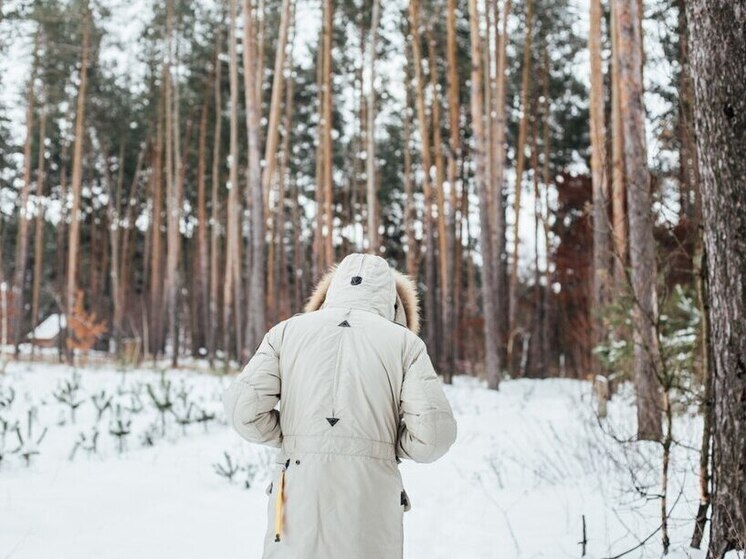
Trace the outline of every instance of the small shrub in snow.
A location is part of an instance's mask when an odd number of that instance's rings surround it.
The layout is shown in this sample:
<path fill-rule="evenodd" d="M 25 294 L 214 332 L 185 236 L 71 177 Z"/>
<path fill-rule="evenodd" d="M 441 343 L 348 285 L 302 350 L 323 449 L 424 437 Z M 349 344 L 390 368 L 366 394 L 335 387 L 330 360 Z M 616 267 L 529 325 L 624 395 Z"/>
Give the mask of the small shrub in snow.
<path fill-rule="evenodd" d="M 198 414 L 194 421 L 203 425 L 205 432 L 207 432 L 208 423 L 214 420 L 217 414 L 209 412 L 200 406 Z"/>
<path fill-rule="evenodd" d="M 8 435 L 11 433 L 15 433 L 18 428 L 17 422 L 12 423 L 3 418 L 0 418 L 0 466 L 8 455 L 16 453 L 20 448 L 20 444 L 11 450 L 8 447 Z"/>
<path fill-rule="evenodd" d="M 112 401 L 112 396 L 108 395 L 105 391 L 106 390 L 102 390 L 98 393 L 94 394 L 91 398 L 91 400 L 97 412 L 97 421 L 101 420 L 103 415 L 106 410 L 111 409 Z"/>
<path fill-rule="evenodd" d="M 71 423 L 75 423 L 76 411 L 85 401 L 79 396 L 80 388 L 80 379 L 79 375 L 76 371 L 70 379 L 65 381 L 52 395 L 61 403 L 69 407 Z"/>
<path fill-rule="evenodd" d="M 121 406 L 117 406 L 115 418 L 111 421 L 109 428 L 109 433 L 113 436 L 117 438 L 118 444 L 118 449 L 119 453 L 123 453 L 126 443 L 126 438 L 131 432 L 131 428 L 132 420 L 124 415 Z"/>
<path fill-rule="evenodd" d="M 147 447 L 153 447 L 158 437 L 160 429 L 158 423 L 151 423 L 146 430 L 141 436 L 141 442 L 142 446 Z"/>
<path fill-rule="evenodd" d="M 245 473 L 244 486 L 247 490 L 251 488 L 258 472 L 258 467 L 253 464 L 248 464 L 242 469 Z"/>
<path fill-rule="evenodd" d="M 224 458 L 223 462 L 217 462 L 212 465 L 216 473 L 222 477 L 225 477 L 229 482 L 233 482 L 234 477 L 240 469 L 238 463 L 234 461 L 230 454 L 226 450 L 224 453 Z"/>
<path fill-rule="evenodd" d="M 32 457 L 40 454 L 39 446 L 46 436 L 48 430 L 45 426 L 41 433 L 38 437 L 34 438 L 34 427 L 37 417 L 36 408 L 30 408 L 27 414 L 27 427 L 25 437 L 22 433 L 20 425 L 16 424 L 16 430 L 19 446 L 16 451 L 23 459 L 26 465 L 29 467 Z"/>
<path fill-rule="evenodd" d="M 134 415 L 138 414 L 143 411 L 144 407 L 142 400 L 137 392 L 131 392 L 129 395 L 129 403 L 122 407 L 131 414 Z"/>
<path fill-rule="evenodd" d="M 162 371 L 159 383 L 156 385 L 149 383 L 146 385 L 146 389 L 152 402 L 160 414 L 161 426 L 161 434 L 165 437 L 166 429 L 166 414 L 172 411 L 174 404 L 174 398 L 172 386 L 172 381 L 165 379 L 165 371 Z"/>
<path fill-rule="evenodd" d="M 83 431 L 79 434 L 71 452 L 69 459 L 73 460 L 78 449 L 86 451 L 89 455 L 98 453 L 98 446 L 99 432 L 96 426 L 94 427 L 90 435 L 86 435 Z"/>
<path fill-rule="evenodd" d="M 182 427 L 182 433 L 186 436 L 186 427 L 190 424 L 196 421 L 196 413 L 193 413 L 194 407 L 194 403 L 191 402 L 187 404 L 183 403 L 179 403 L 172 411 L 177 423 Z M 180 399 L 179 402 L 183 402 Z"/>
<path fill-rule="evenodd" d="M 15 400 L 16 392 L 11 386 L 7 388 L 0 386 L 0 410 L 9 410 Z"/>

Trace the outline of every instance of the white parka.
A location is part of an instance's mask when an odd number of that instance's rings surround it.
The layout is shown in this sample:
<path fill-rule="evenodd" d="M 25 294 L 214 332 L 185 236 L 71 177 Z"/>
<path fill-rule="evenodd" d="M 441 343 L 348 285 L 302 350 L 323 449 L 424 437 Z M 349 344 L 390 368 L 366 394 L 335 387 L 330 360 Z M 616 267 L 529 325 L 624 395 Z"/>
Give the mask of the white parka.
<path fill-rule="evenodd" d="M 416 334 L 419 322 L 415 287 L 407 278 L 394 271 L 381 257 L 353 253 L 322 279 L 304 312 L 274 326 L 266 335 L 251 360 L 223 396 L 227 418 L 243 439 L 280 448 L 268 506 L 269 523 L 264 544 L 264 559 L 396 559 L 402 557 L 402 514 L 409 505 L 397 465 L 400 457 L 428 463 L 442 456 L 456 439 L 456 424 L 423 342 Z"/>

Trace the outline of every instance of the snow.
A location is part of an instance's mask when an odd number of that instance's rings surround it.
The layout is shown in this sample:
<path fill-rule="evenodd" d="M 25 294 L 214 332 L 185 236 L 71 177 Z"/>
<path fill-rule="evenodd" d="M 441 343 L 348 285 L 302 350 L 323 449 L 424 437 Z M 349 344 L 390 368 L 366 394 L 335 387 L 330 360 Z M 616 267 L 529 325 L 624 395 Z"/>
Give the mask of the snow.
<path fill-rule="evenodd" d="M 65 318 L 64 314 L 52 313 L 38 325 L 36 327 L 33 332 L 28 334 L 28 339 L 51 339 L 57 336 L 61 329 L 65 327 Z"/>
<path fill-rule="evenodd" d="M 225 424 L 219 397 L 231 378 L 186 370 L 135 370 L 124 373 L 109 367 L 80 370 L 70 401 L 81 402 L 72 424 L 70 408 L 52 395 L 64 398 L 66 382 L 75 385 L 74 373 L 68 366 L 11 362 L 0 380 L 0 437 L 3 421 L 19 421 L 25 435 L 29 408 L 38 410 L 31 443 L 49 427 L 29 465 L 14 451 L 18 437 L 9 432 L 0 447 L 0 523 L 0 557 L 112 558 L 139 557 L 222 558 L 259 557 L 266 521 L 266 494 L 273 451 L 243 442 Z M 590 383 L 561 379 L 504 381 L 499 392 L 488 391 L 479 380 L 457 377 L 454 385 L 445 387 L 459 424 L 459 438 L 449 454 L 435 464 L 402 463 L 401 470 L 413 508 L 405 514 L 405 555 L 406 559 L 579 558 L 583 514 L 587 523 L 588 557 L 598 559 L 628 550 L 659 527 L 659 501 L 636 492 L 634 488 L 658 494 L 659 445 L 622 442 L 633 434 L 635 417 L 631 390 L 626 386 L 609 404 L 609 417 L 600 424 L 593 414 Z M 674 436 L 683 444 L 674 448 L 670 494 L 672 550 L 668 557 L 703 559 L 704 553 L 686 548 L 696 508 L 696 454 L 683 445 L 696 446 L 700 428 L 698 420 L 684 409 L 677 414 Z M 147 387 L 161 400 L 164 392 L 162 380 L 171 381 L 175 416 L 215 413 L 216 419 L 205 424 L 178 425 L 172 413 L 166 414 L 165 433 Z M 232 483 L 214 472 L 214 463 L 224 462 L 224 451 L 241 464 L 252 464 L 254 476 L 248 491 L 243 485 L 250 473 L 242 469 Z M 72 460 L 70 454 L 81 432 L 89 438 L 96 425 L 100 431 L 97 454 L 78 448 Z M 116 417 L 133 423 L 122 452 L 110 432 Z M 660 557 L 660 537 L 656 533 L 645 546 L 627 557 Z M 90 397 L 103 391 L 98 403 L 112 399 L 100 422 Z M 5 404 L 13 391 L 13 404 Z M 154 446 L 142 445 L 147 437 Z"/>

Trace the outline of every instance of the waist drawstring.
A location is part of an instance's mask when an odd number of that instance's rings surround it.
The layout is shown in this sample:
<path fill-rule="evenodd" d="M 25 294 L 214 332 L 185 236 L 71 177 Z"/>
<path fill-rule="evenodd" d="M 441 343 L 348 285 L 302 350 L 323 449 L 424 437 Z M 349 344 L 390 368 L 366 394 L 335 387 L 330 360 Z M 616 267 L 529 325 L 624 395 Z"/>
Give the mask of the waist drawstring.
<path fill-rule="evenodd" d="M 276 498 L 275 515 L 275 542 L 279 542 L 281 536 L 283 517 L 284 489 L 285 483 L 285 474 L 287 466 L 282 469 L 278 485 L 278 489 Z"/>

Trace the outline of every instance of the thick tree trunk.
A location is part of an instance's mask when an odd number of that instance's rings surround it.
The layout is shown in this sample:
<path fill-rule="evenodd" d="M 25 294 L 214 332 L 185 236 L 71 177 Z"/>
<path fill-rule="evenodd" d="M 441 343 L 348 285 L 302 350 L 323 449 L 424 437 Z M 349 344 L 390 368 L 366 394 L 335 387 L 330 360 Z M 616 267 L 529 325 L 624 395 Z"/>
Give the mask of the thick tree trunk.
<path fill-rule="evenodd" d="M 246 333 L 245 347 L 248 352 L 258 346 L 265 332 L 266 326 L 266 297 L 265 284 L 266 278 L 265 241 L 266 229 L 264 195 L 263 196 L 260 151 L 260 139 L 261 111 L 260 102 L 255 88 L 251 87 L 255 80 L 261 80 L 262 60 L 258 59 L 254 40 L 256 14 L 252 13 L 251 0 L 244 0 L 243 8 L 244 22 L 244 45 L 248 45 L 243 57 L 248 149 L 248 157 L 247 186 L 251 204 L 251 267 L 249 281 L 248 323 Z M 287 37 L 287 17 L 284 13 L 285 20 L 285 42 Z M 277 101 L 276 110 L 279 116 L 280 97 Z M 276 139 L 275 149 L 272 153 L 273 159 L 276 152 Z M 280 74 L 285 63 L 283 58 L 283 64 L 280 68 Z M 279 49 L 284 50 L 284 43 Z"/>
<path fill-rule="evenodd" d="M 660 357 L 656 327 L 658 319 L 658 309 L 656 287 L 656 261 L 650 186 L 645 135 L 645 111 L 643 103 L 641 41 L 637 0 L 614 0 L 617 11 L 619 39 L 618 60 L 620 67 L 620 97 L 625 149 L 625 168 L 627 179 L 627 198 L 629 218 L 631 278 L 634 301 L 634 352 L 635 378 L 637 394 L 638 437 L 643 440 L 660 440 L 662 436 L 660 383 L 658 377 L 660 370 Z"/>
<path fill-rule="evenodd" d="M 456 0 L 447 0 L 447 67 L 449 142 L 447 176 L 450 198 L 450 202 L 446 216 L 446 241 L 448 249 L 448 259 L 447 266 L 451 271 L 444 286 L 446 297 L 443 319 L 446 341 L 449 348 L 445 356 L 445 365 L 451 369 L 455 367 L 457 332 L 457 323 L 456 300 L 460 295 L 456 281 L 458 266 L 456 236 L 456 222 L 458 162 L 461 157 L 459 83 L 457 56 L 456 21 Z"/>
<path fill-rule="evenodd" d="M 422 69 L 422 58 L 419 25 L 419 0 L 409 0 L 409 15 L 416 93 L 415 98 L 421 145 L 421 154 L 423 173 L 424 210 L 422 216 L 425 240 L 425 280 L 426 288 L 424 302 L 426 326 L 425 337 L 431 351 L 436 352 L 435 339 L 436 291 L 434 268 L 434 240 L 432 215 L 431 158 L 429 125 L 425 105 L 425 81 Z"/>
<path fill-rule="evenodd" d="M 746 0 L 692 0 L 688 5 L 688 17 L 691 33 L 691 59 L 694 82 L 696 134 L 701 178 L 707 260 L 713 367 L 713 484 L 709 555 L 710 559 L 722 559 L 727 551 L 746 549 L 746 379 L 746 158 L 746 134 L 746 67 L 743 63 L 744 30 L 746 26 Z"/>
<path fill-rule="evenodd" d="M 476 163 L 476 171 L 475 176 L 480 202 L 480 242 L 482 250 L 482 292 L 485 327 L 485 364 L 488 386 L 493 389 L 499 389 L 500 371 L 498 344 L 496 337 L 497 316 L 495 312 L 494 298 L 495 293 L 489 281 L 493 274 L 493 268 L 497 263 L 488 258 L 491 253 L 490 218 L 487 202 L 489 185 L 484 181 L 486 166 L 485 140 L 484 125 L 485 115 L 483 103 L 482 47 L 480 33 L 480 17 L 476 0 L 469 0 L 469 14 L 471 38 L 471 103 L 472 125 L 474 136 L 474 156 Z"/>
<path fill-rule="evenodd" d="M 495 24 L 500 19 L 501 32 L 495 35 L 496 64 L 494 94 L 493 144 L 491 156 L 494 160 L 493 185 L 491 185 L 494 202 L 491 212 L 491 251 L 493 262 L 493 275 L 494 305 L 496 317 L 496 331 L 495 336 L 500 347 L 500 356 L 505 357 L 505 334 L 502 323 L 506 321 L 506 314 L 508 303 L 506 296 L 506 286 L 507 280 L 505 255 L 506 241 L 505 205 L 503 193 L 505 166 L 506 119 L 507 59 L 507 45 L 509 41 L 509 32 L 508 21 L 512 7 L 512 0 L 505 0 L 501 20 L 498 16 L 497 0 L 494 2 Z"/>
<path fill-rule="evenodd" d="M 181 196 L 180 192 L 181 170 L 179 138 L 181 133 L 178 116 L 179 108 L 178 97 L 171 70 L 174 60 L 174 39 L 173 35 L 174 13 L 173 0 L 167 3 L 166 45 L 165 94 L 166 112 L 166 161 L 167 251 L 164 289 L 166 297 L 165 304 L 169 336 L 172 352 L 172 365 L 176 367 L 178 358 L 177 324 L 179 280 L 178 269 L 180 257 L 180 244 Z"/>
<path fill-rule="evenodd" d="M 238 105 L 239 101 L 238 68 L 238 61 L 236 45 L 236 22 L 237 0 L 230 0 L 229 7 L 229 70 L 230 92 L 230 134 L 229 191 L 226 209 L 227 217 L 225 272 L 223 296 L 223 349 L 228 360 L 231 354 L 231 338 L 236 340 L 236 354 L 240 355 L 238 347 L 242 340 L 240 319 L 236 310 L 241 301 L 240 278 L 240 216 L 242 210 L 240 205 L 238 175 Z M 231 337 L 230 318 L 234 319 L 234 331 Z"/>
<path fill-rule="evenodd" d="M 439 80 L 437 70 L 437 63 L 436 42 L 431 30 L 428 28 L 427 35 L 431 90 L 433 147 L 435 162 L 435 186 L 436 204 L 438 216 L 438 259 L 440 298 L 440 309 L 438 325 L 438 331 L 439 363 L 445 382 L 450 383 L 452 375 L 452 349 L 449 334 L 451 329 L 449 311 L 450 300 L 449 283 L 448 254 L 449 250 L 446 233 L 446 209 L 444 188 L 445 176 L 445 171 L 443 163 L 443 147 L 441 127 L 441 97 L 439 93 Z"/>
<path fill-rule="evenodd" d="M 605 334 L 602 316 L 602 312 L 609 299 L 609 289 L 611 256 L 610 247 L 610 232 L 608 214 L 608 179 L 606 173 L 606 138 L 604 102 L 604 87 L 601 26 L 602 20 L 602 11 L 601 0 L 590 0 L 589 52 L 590 56 L 590 115 L 593 221 L 593 295 L 592 299 L 593 329 L 593 345 L 597 344 L 603 340 Z M 596 360 L 596 375 L 601 364 Z"/>

